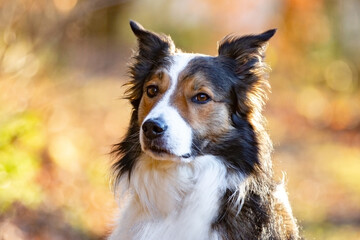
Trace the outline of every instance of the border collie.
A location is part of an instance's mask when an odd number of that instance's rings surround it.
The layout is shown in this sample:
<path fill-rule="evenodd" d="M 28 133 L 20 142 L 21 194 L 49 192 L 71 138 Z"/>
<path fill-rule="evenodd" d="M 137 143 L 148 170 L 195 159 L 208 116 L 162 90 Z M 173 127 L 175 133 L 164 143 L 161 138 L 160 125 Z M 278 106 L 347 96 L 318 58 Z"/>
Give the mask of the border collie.
<path fill-rule="evenodd" d="M 116 161 L 113 166 L 115 191 L 122 210 L 109 240 L 187 240 L 284 239 L 299 239 L 299 232 L 283 184 L 279 184 L 274 180 L 271 160 L 272 144 L 264 127 L 264 119 L 261 114 L 269 84 L 267 79 L 269 67 L 264 61 L 264 55 L 267 42 L 275 33 L 275 29 L 256 35 L 239 36 L 235 35 L 227 35 L 218 45 L 218 56 L 210 56 L 199 54 L 185 53 L 177 49 L 169 36 L 148 31 L 135 21 L 130 21 L 130 26 L 138 41 L 138 48 L 133 57 L 133 62 L 130 68 L 131 78 L 126 98 L 130 101 L 133 109 L 129 129 L 123 141 L 115 145 L 114 150 Z"/>

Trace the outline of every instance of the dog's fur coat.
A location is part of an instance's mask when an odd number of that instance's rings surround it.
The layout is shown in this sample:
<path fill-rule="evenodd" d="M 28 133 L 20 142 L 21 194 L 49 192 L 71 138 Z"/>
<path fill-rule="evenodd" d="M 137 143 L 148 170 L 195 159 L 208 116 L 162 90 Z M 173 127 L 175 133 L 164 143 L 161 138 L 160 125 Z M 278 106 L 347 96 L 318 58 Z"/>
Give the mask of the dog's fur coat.
<path fill-rule="evenodd" d="M 220 239 L 225 240 L 246 239 L 299 239 L 298 229 L 289 204 L 283 184 L 277 184 L 273 178 L 271 159 L 272 144 L 264 128 L 264 120 L 261 113 L 269 86 L 267 78 L 268 66 L 263 62 L 266 43 L 275 33 L 273 29 L 258 35 L 239 36 L 231 35 L 224 38 L 219 44 L 217 57 L 183 53 L 175 47 L 170 37 L 145 30 L 141 25 L 131 21 L 130 25 L 138 40 L 138 49 L 133 58 L 134 62 L 130 67 L 131 79 L 127 96 L 133 108 L 130 126 L 124 140 L 115 146 L 114 150 L 117 160 L 114 164 L 116 196 L 122 206 L 122 212 L 109 239 L 114 240 L 140 239 L 145 240 L 195 240 Z"/>

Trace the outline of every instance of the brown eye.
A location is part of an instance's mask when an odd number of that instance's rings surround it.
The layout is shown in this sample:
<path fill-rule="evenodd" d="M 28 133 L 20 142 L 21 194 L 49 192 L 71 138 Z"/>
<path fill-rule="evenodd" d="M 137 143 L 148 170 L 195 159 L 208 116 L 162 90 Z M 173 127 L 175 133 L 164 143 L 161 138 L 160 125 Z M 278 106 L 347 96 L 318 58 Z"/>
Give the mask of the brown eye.
<path fill-rule="evenodd" d="M 149 98 L 151 98 L 155 97 L 158 93 L 159 90 L 157 86 L 153 85 L 151 85 L 146 88 L 146 92 Z"/>
<path fill-rule="evenodd" d="M 192 96 L 192 100 L 191 98 L 192 102 L 200 104 L 204 104 L 210 101 L 212 99 L 205 93 L 199 93 L 193 97 Z"/>

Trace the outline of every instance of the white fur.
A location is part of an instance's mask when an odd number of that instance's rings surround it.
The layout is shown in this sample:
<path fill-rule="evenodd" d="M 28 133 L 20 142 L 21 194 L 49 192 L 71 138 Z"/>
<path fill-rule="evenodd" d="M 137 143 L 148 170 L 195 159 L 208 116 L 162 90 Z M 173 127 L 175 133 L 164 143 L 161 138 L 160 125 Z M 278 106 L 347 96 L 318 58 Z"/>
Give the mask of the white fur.
<path fill-rule="evenodd" d="M 279 203 L 284 206 L 285 210 L 287 211 L 290 216 L 292 216 L 292 211 L 289 200 L 288 199 L 288 195 L 285 189 L 285 175 L 283 172 L 283 178 L 281 183 L 276 186 L 276 189 L 274 193 L 274 196 Z"/>
<path fill-rule="evenodd" d="M 182 163 L 171 161 L 157 161 L 152 159 L 144 153 L 140 158 L 132 174 L 129 184 L 129 192 L 131 196 L 128 200 L 127 207 L 116 227 L 109 240 L 129 240 L 133 239 L 146 240 L 197 240 L 218 239 L 217 233 L 211 231 L 211 223 L 217 215 L 219 208 L 219 201 L 225 190 L 225 187 L 228 183 L 226 176 L 226 169 L 219 159 L 213 156 L 204 156 L 195 158 L 191 163 Z"/>
<path fill-rule="evenodd" d="M 171 56 L 172 63 L 168 71 L 166 70 L 170 77 L 170 86 L 162 98 L 149 113 L 144 119 L 142 124 L 149 119 L 162 117 L 168 127 L 163 137 L 169 151 L 173 154 L 179 159 L 185 161 L 189 161 L 189 159 L 181 159 L 181 155 L 182 156 L 191 152 L 192 136 L 192 129 L 185 121 L 181 116 L 177 110 L 177 109 L 170 105 L 170 99 L 176 90 L 176 85 L 177 87 L 179 73 L 186 67 L 190 60 L 198 55 L 184 53 L 181 53 Z M 142 148 L 142 150 L 154 158 L 158 158 L 150 151 L 146 151 L 144 147 L 143 138 L 144 136 L 142 128 L 140 134 L 140 141 Z"/>
<path fill-rule="evenodd" d="M 164 138 L 169 151 L 175 155 L 163 158 L 159 162 L 159 157 L 145 150 L 143 140 L 143 132 L 140 130 L 140 141 L 143 152 L 137 161 L 132 172 L 130 182 L 127 175 L 122 176 L 117 186 L 117 192 L 121 195 L 123 211 L 109 240 L 216 240 L 220 238 L 216 232 L 212 231 L 211 224 L 218 215 L 221 199 L 227 187 L 235 190 L 233 201 L 239 206 L 238 211 L 240 212 L 243 202 L 245 191 L 244 176 L 240 174 L 228 174 L 225 166 L 219 158 L 210 155 L 186 159 L 180 156 L 191 152 L 192 136 L 192 129 L 181 116 L 175 107 L 170 105 L 170 98 L 176 90 L 179 74 L 196 55 L 188 54 L 177 54 L 172 57 L 172 65 L 168 71 L 171 83 L 169 88 L 162 98 L 145 118 L 143 122 L 151 118 L 162 117 L 168 126 Z"/>

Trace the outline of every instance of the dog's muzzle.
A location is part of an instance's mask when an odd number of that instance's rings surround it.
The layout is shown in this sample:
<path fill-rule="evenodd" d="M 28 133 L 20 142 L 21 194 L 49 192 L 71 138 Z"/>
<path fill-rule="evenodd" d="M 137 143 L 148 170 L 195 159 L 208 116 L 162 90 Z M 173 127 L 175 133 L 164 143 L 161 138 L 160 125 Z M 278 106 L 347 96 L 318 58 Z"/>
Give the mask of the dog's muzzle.
<path fill-rule="evenodd" d="M 163 119 L 159 118 L 154 118 L 156 119 L 150 119 L 143 123 L 142 128 L 144 135 L 150 140 L 163 136 L 168 127 L 165 123 Z"/>
<path fill-rule="evenodd" d="M 145 120 L 141 126 L 140 139 L 141 146 L 143 151 L 155 159 L 163 159 L 167 160 L 174 159 L 189 159 L 191 156 L 191 148 L 192 140 L 191 131 L 184 121 L 177 114 L 170 111 L 167 115 L 163 115 L 151 117 Z"/>

